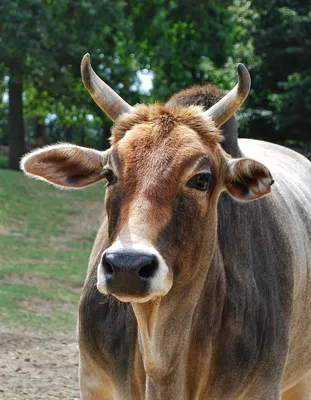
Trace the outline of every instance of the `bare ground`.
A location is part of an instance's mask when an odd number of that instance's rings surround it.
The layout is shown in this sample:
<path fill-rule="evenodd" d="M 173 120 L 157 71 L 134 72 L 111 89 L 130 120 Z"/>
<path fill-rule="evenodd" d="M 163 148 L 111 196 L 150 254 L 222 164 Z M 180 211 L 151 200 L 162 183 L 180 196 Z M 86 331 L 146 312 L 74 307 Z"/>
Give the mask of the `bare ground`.
<path fill-rule="evenodd" d="M 24 399 L 41 400 L 63 399 L 70 400 L 79 399 L 78 376 L 78 351 L 75 331 L 69 334 L 47 334 L 22 331 L 0 327 L 0 400 L 20 400 Z"/>

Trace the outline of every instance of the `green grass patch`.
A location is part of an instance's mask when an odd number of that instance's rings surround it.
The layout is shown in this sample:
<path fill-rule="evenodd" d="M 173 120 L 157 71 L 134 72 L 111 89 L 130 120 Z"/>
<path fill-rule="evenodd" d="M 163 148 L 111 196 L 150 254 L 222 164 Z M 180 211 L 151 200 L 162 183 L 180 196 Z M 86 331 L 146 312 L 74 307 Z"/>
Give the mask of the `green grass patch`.
<path fill-rule="evenodd" d="M 45 331 L 62 330 L 64 331 L 74 329 L 76 322 L 76 312 L 79 296 L 85 276 L 89 256 L 98 226 L 99 215 L 103 213 L 104 185 L 100 184 L 83 190 L 75 191 L 62 191 L 52 187 L 45 183 L 27 178 L 20 171 L 0 170 L 0 320 L 7 326 L 24 327 L 28 329 L 39 329 Z"/>
<path fill-rule="evenodd" d="M 0 155 L 0 169 L 7 169 L 8 167 L 8 156 L 6 155 Z"/>

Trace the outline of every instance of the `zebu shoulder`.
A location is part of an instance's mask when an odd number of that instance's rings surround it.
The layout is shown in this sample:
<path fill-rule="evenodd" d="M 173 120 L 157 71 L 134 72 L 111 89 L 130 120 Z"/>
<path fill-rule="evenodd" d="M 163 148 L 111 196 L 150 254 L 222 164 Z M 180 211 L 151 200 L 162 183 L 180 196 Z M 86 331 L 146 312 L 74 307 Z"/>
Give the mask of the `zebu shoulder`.
<path fill-rule="evenodd" d="M 257 201 L 246 203 L 235 202 L 226 194 L 222 195 L 219 202 L 219 227 L 218 232 L 220 248 L 223 256 L 228 290 L 228 296 L 225 308 L 226 315 L 234 319 L 234 326 L 238 326 L 237 320 L 243 321 L 245 345 L 252 349 L 254 359 L 266 359 L 267 365 L 277 362 L 280 372 L 281 364 L 286 365 L 282 385 L 285 389 L 306 372 L 311 361 L 310 295 L 311 283 L 310 277 L 311 261 L 310 239 L 311 235 L 311 163 L 303 156 L 289 149 L 269 143 L 252 140 L 240 140 L 240 147 L 244 155 L 261 162 L 269 168 L 275 181 L 270 195 Z M 256 343 L 251 343 L 251 338 L 256 338 Z M 226 345 L 223 350 L 225 358 Z"/>

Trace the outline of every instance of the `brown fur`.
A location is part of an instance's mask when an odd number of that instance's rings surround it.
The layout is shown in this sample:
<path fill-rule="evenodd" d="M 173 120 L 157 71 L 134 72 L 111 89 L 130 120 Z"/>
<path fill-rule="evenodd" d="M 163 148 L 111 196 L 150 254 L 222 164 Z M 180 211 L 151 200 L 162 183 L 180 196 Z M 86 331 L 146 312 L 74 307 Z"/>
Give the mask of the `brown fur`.
<path fill-rule="evenodd" d="M 154 105 L 150 106 L 144 105 L 139 105 L 134 108 L 133 112 L 125 115 L 118 120 L 116 122 L 112 130 L 111 143 L 113 147 L 119 140 L 123 138 L 126 132 L 130 132 L 135 125 L 143 124 L 148 129 L 154 129 L 160 134 L 160 138 L 168 135 L 172 130 L 174 126 L 183 125 L 187 126 L 196 132 L 204 142 L 205 144 L 214 148 L 216 144 L 222 140 L 222 136 L 211 120 L 209 121 L 203 118 L 202 109 L 201 107 L 197 107 L 177 108 L 173 110 L 168 107 L 160 105 Z"/>
<path fill-rule="evenodd" d="M 204 110 L 207 110 L 223 97 L 223 93 L 217 87 L 210 85 L 206 85 L 202 86 L 195 86 L 181 91 L 170 98 L 166 105 L 166 106 L 171 108 L 186 107 L 194 105 L 203 107 Z M 221 144 L 224 150 L 233 157 L 241 157 L 241 153 L 238 144 L 238 133 L 236 119 L 234 115 L 222 126 L 221 131 L 223 135 L 223 140 Z"/>

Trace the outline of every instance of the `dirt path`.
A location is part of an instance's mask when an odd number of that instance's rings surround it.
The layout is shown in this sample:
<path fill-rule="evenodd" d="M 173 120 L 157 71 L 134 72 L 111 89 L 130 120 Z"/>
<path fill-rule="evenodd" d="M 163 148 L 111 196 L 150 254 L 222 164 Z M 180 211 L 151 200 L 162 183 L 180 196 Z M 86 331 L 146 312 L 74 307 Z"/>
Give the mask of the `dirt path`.
<path fill-rule="evenodd" d="M 80 399 L 78 385 L 78 351 L 75 333 L 67 334 L 49 334 L 26 332 L 19 330 L 9 330 L 0 326 L 0 400 L 20 400 L 24 399 L 39 400 L 52 400 L 60 399 L 73 400 Z"/>

